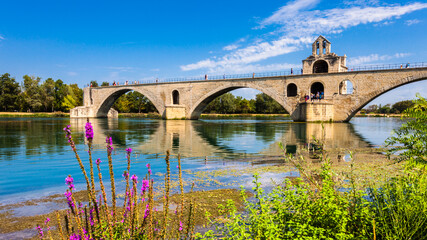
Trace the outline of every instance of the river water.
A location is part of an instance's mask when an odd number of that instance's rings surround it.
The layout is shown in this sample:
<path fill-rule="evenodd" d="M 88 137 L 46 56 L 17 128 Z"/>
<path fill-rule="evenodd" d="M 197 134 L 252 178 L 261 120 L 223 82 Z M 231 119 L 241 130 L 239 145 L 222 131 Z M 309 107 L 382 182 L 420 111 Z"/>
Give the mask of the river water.
<path fill-rule="evenodd" d="M 349 123 L 331 123 L 327 124 L 311 123 L 294 123 L 288 119 L 262 120 L 249 119 L 227 120 L 168 121 L 145 119 L 91 119 L 94 130 L 94 159 L 99 158 L 103 161 L 101 166 L 106 183 L 108 179 L 108 170 L 105 138 L 111 135 L 114 145 L 114 170 L 116 178 L 120 185 L 121 176 L 127 165 L 125 148 L 133 148 L 131 174 L 143 176 L 147 173 L 146 164 L 151 164 L 154 175 L 165 172 L 164 156 L 168 149 L 172 155 L 172 170 L 176 171 L 176 155 L 181 153 L 183 170 L 228 168 L 230 166 L 269 163 L 266 159 L 282 155 L 282 151 L 279 146 L 279 141 L 285 145 L 288 152 L 294 153 L 313 141 L 313 137 L 324 141 L 326 148 L 341 148 L 352 149 L 378 147 L 384 144 L 385 139 L 391 135 L 392 131 L 402 125 L 402 120 L 395 118 L 355 118 Z M 64 192 L 66 188 L 64 180 L 69 174 L 75 178 L 77 191 L 85 189 L 85 182 L 74 155 L 65 137 L 63 129 L 66 125 L 70 125 L 79 154 L 88 167 L 87 148 L 84 137 L 84 126 L 86 120 L 62 118 L 52 119 L 12 118 L 2 118 L 0 122 L 0 204 L 12 203 Z"/>

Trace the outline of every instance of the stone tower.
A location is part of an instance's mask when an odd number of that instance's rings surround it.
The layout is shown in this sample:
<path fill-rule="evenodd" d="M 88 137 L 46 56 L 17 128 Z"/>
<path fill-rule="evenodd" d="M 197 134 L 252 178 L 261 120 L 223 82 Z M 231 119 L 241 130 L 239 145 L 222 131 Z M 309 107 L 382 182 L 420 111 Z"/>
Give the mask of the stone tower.
<path fill-rule="evenodd" d="M 331 43 L 324 37 L 320 35 L 314 42 L 312 45 L 312 55 L 306 59 L 302 61 L 303 65 L 303 74 L 324 73 L 339 72 L 343 72 L 347 71 L 346 62 L 346 55 L 342 56 L 338 56 L 334 53 L 331 52 Z"/>

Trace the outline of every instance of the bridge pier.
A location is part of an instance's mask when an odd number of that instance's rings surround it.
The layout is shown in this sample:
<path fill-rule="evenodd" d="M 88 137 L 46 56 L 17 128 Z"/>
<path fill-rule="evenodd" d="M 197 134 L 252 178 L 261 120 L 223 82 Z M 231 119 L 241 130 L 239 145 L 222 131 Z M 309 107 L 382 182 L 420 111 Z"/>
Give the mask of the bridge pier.
<path fill-rule="evenodd" d="M 291 117 L 294 121 L 301 122 L 308 122 L 329 121 L 340 122 L 345 121 L 345 119 L 341 120 L 334 117 L 334 104 L 327 102 L 326 103 L 324 99 L 323 102 L 307 102 L 299 103 L 295 111 L 291 113 Z M 317 101 L 319 100 L 314 100 Z"/>
<path fill-rule="evenodd" d="M 165 111 L 164 118 L 167 119 L 186 119 L 186 107 L 183 105 L 166 105 L 165 107 Z"/>
<path fill-rule="evenodd" d="M 97 116 L 97 109 L 96 109 L 92 106 L 78 106 L 80 107 L 76 107 L 70 110 L 70 118 L 118 118 L 118 111 L 112 108 L 109 109 L 108 113 L 104 116 Z"/>

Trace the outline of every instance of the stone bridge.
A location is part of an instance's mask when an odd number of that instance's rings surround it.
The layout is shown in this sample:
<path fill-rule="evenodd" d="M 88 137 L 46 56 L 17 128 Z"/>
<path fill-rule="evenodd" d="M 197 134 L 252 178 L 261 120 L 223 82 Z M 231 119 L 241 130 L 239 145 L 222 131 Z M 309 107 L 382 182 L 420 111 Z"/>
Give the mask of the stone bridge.
<path fill-rule="evenodd" d="M 389 67 L 395 69 L 373 70 L 348 69 L 346 65 L 346 56 L 339 56 L 331 52 L 331 44 L 324 36 L 319 36 L 312 45 L 312 55 L 302 61 L 303 68 L 300 75 L 288 75 L 259 77 L 255 74 L 248 78 L 207 80 L 209 79 L 196 81 L 166 82 L 130 85 L 84 88 L 84 106 L 71 109 L 71 118 L 85 117 L 117 117 L 117 112 L 109 109 L 120 96 L 129 91 L 135 91 L 141 93 L 151 101 L 164 119 L 198 119 L 200 115 L 208 104 L 217 97 L 230 91 L 241 88 L 250 88 L 258 90 L 270 96 L 284 107 L 294 121 L 321 121 L 348 122 L 358 111 L 375 98 L 393 89 L 406 84 L 427 79 L 427 65 L 423 64 L 409 67 L 404 65 Z M 310 100 L 306 102 L 304 98 L 307 94 L 314 97 L 317 93 L 323 99 Z"/>
<path fill-rule="evenodd" d="M 241 88 L 250 88 L 258 90 L 272 97 L 288 111 L 294 121 L 325 121 L 344 122 L 348 121 L 363 107 L 377 97 L 393 89 L 403 85 L 427 79 L 427 67 L 411 68 L 384 70 L 357 71 L 280 76 L 272 77 L 258 77 L 243 79 L 209 80 L 163 83 L 84 88 L 84 106 L 72 109 L 70 117 L 107 117 L 110 109 L 114 103 L 120 96 L 129 91 L 136 91 L 147 97 L 154 105 L 160 114 L 166 119 L 198 119 L 206 106 L 215 98 L 227 92 Z M 324 99 L 305 102 L 304 95 L 316 92 L 316 89 L 324 92 Z M 348 85 L 352 85 L 352 92 L 344 91 Z"/>

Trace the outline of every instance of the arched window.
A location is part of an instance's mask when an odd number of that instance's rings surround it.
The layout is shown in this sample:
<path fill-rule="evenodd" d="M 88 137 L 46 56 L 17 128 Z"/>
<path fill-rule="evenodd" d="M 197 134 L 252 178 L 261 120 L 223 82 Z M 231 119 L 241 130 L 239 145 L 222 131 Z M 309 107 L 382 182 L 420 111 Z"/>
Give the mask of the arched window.
<path fill-rule="evenodd" d="M 319 82 L 316 82 L 312 84 L 310 91 L 310 93 L 316 95 L 318 93 L 320 94 L 318 95 L 323 95 L 324 97 L 324 88 L 323 84 Z"/>
<path fill-rule="evenodd" d="M 179 92 L 176 90 L 175 89 L 172 93 L 173 103 L 175 105 L 179 105 Z"/>
<path fill-rule="evenodd" d="M 328 65 L 326 61 L 323 60 L 320 60 L 316 61 L 313 65 L 313 73 L 327 73 L 328 71 Z"/>
<path fill-rule="evenodd" d="M 290 83 L 289 85 L 288 83 L 287 90 L 287 97 L 292 97 L 297 96 L 297 87 L 294 83 Z"/>
<path fill-rule="evenodd" d="M 348 80 L 345 80 L 341 82 L 339 86 L 339 93 L 342 94 L 353 94 L 353 90 L 354 90 L 352 82 Z"/>

